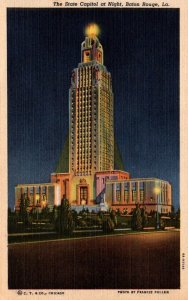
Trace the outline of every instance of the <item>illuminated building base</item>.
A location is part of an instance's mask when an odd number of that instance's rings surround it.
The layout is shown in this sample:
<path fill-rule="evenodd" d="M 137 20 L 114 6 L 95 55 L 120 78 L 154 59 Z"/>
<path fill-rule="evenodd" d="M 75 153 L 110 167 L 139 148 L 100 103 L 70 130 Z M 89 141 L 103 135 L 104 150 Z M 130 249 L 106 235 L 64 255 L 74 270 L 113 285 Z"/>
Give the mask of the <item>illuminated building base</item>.
<path fill-rule="evenodd" d="M 141 208 L 143 207 L 149 213 L 152 211 L 157 211 L 160 213 L 167 213 L 171 212 L 172 204 L 171 189 L 171 185 L 166 181 L 155 178 L 135 178 L 127 180 L 115 180 L 107 181 L 106 184 L 105 200 L 110 207 L 115 210 L 119 210 L 122 212 L 126 210 L 130 214 L 138 203 Z"/>
<path fill-rule="evenodd" d="M 113 171 L 106 171 L 96 172 L 95 174 L 86 176 L 75 176 L 70 173 L 51 173 L 51 182 L 54 183 L 59 184 L 61 189 L 61 198 L 68 198 L 71 205 L 93 205 L 103 203 L 105 191 L 105 185 L 106 181 L 112 179 L 117 180 L 122 179 L 126 180 L 129 179 L 129 173 L 124 171 L 115 170 Z"/>
<path fill-rule="evenodd" d="M 61 204 L 61 200 L 64 198 L 68 199 L 73 209 L 80 211 L 83 209 L 87 209 L 90 211 L 106 211 L 110 208 L 117 211 L 131 213 L 137 204 L 145 208 L 148 213 L 152 211 L 157 211 L 160 213 L 167 213 L 171 212 L 172 205 L 171 186 L 167 181 L 154 178 L 143 178 L 129 179 L 129 173 L 122 171 L 115 170 L 113 171 L 96 172 L 93 176 L 74 176 L 69 173 L 55 173 L 51 174 L 51 183 L 37 184 L 23 184 L 17 185 L 15 189 L 16 203 L 15 210 L 19 210 L 21 198 L 29 200 L 28 210 L 35 208 L 41 209 L 47 206 L 52 210 L 55 204 L 57 206 Z"/>

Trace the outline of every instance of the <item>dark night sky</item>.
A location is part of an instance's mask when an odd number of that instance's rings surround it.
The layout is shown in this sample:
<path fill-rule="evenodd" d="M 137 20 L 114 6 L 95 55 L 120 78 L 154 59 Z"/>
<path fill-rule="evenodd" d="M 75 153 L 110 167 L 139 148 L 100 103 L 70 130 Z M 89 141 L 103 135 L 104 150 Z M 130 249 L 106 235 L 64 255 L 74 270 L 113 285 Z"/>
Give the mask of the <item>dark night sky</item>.
<path fill-rule="evenodd" d="M 70 84 L 71 71 L 80 61 L 80 45 L 84 38 L 84 27 L 88 22 L 97 22 L 101 28 L 100 40 L 104 50 L 104 63 L 112 76 L 114 96 L 115 124 L 115 136 L 121 151 L 126 171 L 130 171 L 131 177 L 155 177 L 171 181 L 173 189 L 173 199 L 175 207 L 179 207 L 179 11 L 175 9 L 121 9 L 84 9 L 8 9 L 7 19 L 8 49 L 8 160 L 9 206 L 14 207 L 14 186 L 19 183 L 32 183 L 49 182 L 51 173 L 55 170 L 66 136 L 68 128 L 68 91 Z"/>

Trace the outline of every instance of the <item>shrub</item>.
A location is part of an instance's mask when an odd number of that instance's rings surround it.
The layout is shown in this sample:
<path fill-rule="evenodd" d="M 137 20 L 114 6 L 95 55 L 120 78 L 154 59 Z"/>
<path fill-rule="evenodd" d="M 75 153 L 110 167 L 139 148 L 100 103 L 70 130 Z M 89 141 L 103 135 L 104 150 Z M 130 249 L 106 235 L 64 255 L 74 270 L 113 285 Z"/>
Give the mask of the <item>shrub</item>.
<path fill-rule="evenodd" d="M 108 217 L 108 218 L 103 221 L 102 225 L 102 229 L 104 233 L 108 233 L 113 232 L 115 227 L 113 221 L 112 222 L 111 218 Z"/>
<path fill-rule="evenodd" d="M 69 203 L 67 199 L 62 199 L 61 205 L 58 207 L 57 212 L 57 216 L 55 224 L 56 230 L 59 234 L 68 235 L 70 235 L 72 232 L 74 228 L 74 223 L 71 209 Z"/>
<path fill-rule="evenodd" d="M 143 227 L 147 226 L 148 222 L 148 216 L 144 207 L 143 209 L 142 207 L 141 211 L 142 223 L 142 227 Z"/>
<path fill-rule="evenodd" d="M 142 217 L 141 210 L 138 204 L 137 204 L 135 209 L 133 210 L 132 219 L 131 225 L 133 230 L 142 230 L 143 226 L 142 225 L 142 220 L 143 222 Z"/>
<path fill-rule="evenodd" d="M 115 227 L 117 227 L 118 223 L 116 213 L 113 209 L 110 213 L 110 217 L 113 222 Z"/>

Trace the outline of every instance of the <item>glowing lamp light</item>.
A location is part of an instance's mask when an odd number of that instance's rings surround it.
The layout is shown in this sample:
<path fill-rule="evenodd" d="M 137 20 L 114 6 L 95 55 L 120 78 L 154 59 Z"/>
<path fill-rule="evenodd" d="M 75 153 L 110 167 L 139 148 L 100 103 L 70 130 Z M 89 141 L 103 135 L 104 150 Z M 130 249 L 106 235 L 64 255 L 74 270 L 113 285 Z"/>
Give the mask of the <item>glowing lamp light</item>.
<path fill-rule="evenodd" d="M 91 23 L 87 25 L 85 29 L 85 35 L 89 37 L 94 37 L 99 35 L 100 33 L 100 29 L 98 25 L 94 23 Z"/>
<path fill-rule="evenodd" d="M 158 212 L 159 202 L 159 196 L 161 192 L 161 191 L 160 187 L 156 187 L 154 188 L 154 192 L 156 195 L 157 201 L 156 206 L 157 204 L 156 219 L 156 228 L 159 229 L 160 227 L 159 210 Z"/>
<path fill-rule="evenodd" d="M 154 189 L 154 193 L 157 195 L 159 195 L 161 191 L 160 187 L 155 187 Z"/>
<path fill-rule="evenodd" d="M 81 201 L 81 205 L 84 205 L 82 206 L 86 205 L 86 200 L 84 199 L 82 200 Z"/>

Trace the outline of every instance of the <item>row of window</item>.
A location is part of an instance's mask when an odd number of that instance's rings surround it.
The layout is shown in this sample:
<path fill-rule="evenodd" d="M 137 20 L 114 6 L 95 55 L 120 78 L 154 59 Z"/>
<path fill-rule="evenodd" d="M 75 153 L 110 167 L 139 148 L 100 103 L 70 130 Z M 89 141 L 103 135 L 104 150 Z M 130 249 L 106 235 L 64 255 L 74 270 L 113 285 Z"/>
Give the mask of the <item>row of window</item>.
<path fill-rule="evenodd" d="M 94 138 L 91 138 L 91 135 L 84 133 L 86 134 L 82 133 L 84 134 L 80 134 L 76 141 L 77 146 L 83 143 L 85 144 L 85 142 L 92 143 L 93 140 L 96 141 L 96 138 L 92 139 Z"/>
<path fill-rule="evenodd" d="M 81 128 L 82 129 L 78 131 L 77 138 L 77 143 L 82 143 L 82 140 L 88 140 L 89 142 L 96 141 L 96 134 L 95 130 L 93 135 L 91 135 L 91 131 L 86 131 L 87 129 L 87 125 L 85 129 L 85 127 Z"/>
<path fill-rule="evenodd" d="M 86 94 L 78 94 L 76 98 L 76 103 L 78 104 L 84 102 L 90 102 L 92 99 L 92 95 Z"/>
<path fill-rule="evenodd" d="M 78 163 L 84 159 L 85 160 L 86 159 L 90 160 L 92 156 L 91 151 L 86 151 L 88 150 L 85 151 L 81 153 L 82 152 L 78 153 L 77 154 L 77 161 Z"/>
<path fill-rule="evenodd" d="M 113 145 L 114 147 L 113 143 L 109 144 L 105 143 L 107 142 L 103 140 L 104 141 L 100 143 L 100 151 L 103 152 L 109 152 L 107 151 L 113 149 Z M 108 141 L 109 143 L 109 138 Z"/>
<path fill-rule="evenodd" d="M 99 108 L 101 108 L 100 112 L 101 110 L 101 113 L 105 114 L 103 115 L 109 118 L 112 118 L 113 116 L 113 112 L 112 107 L 111 109 L 107 103 L 106 108 L 104 105 Z"/>
<path fill-rule="evenodd" d="M 105 151 L 100 149 L 100 153 L 101 159 L 106 159 L 107 158 L 111 159 L 112 156 L 113 158 L 113 153 L 114 155 L 113 151 Z"/>
<path fill-rule="evenodd" d="M 83 124 L 86 123 L 91 126 L 92 124 L 91 120 L 92 121 L 91 115 L 90 117 L 88 116 L 84 117 L 79 119 L 78 117 L 77 120 L 76 125 L 78 126 Z M 73 123 L 72 125 L 74 125 Z"/>
<path fill-rule="evenodd" d="M 129 196 L 129 192 L 126 191 L 124 194 L 124 199 L 121 198 L 121 193 L 120 191 L 116 191 L 116 201 L 119 202 L 123 201 L 128 203 L 130 199 Z M 137 195 L 135 191 L 132 191 L 132 200 L 133 202 L 137 202 Z M 144 193 L 140 194 L 140 198 L 139 201 L 142 202 L 144 201 L 144 194 L 142 194 Z"/>
<path fill-rule="evenodd" d="M 137 183 L 135 182 L 124 182 L 126 183 L 116 183 L 116 190 L 120 190 L 121 186 L 121 184 L 123 184 L 124 188 L 124 189 L 128 191 L 129 189 L 134 190 L 136 190 Z M 144 190 L 145 183 L 143 182 L 139 182 L 138 185 L 139 183 L 139 188 L 140 190 Z"/>
<path fill-rule="evenodd" d="M 101 110 L 100 115 L 104 116 L 103 117 L 103 120 L 102 118 L 103 124 L 107 124 L 111 125 L 112 124 L 113 116 L 107 112 L 105 110 L 104 112 L 102 111 Z"/>
<path fill-rule="evenodd" d="M 95 109 L 97 105 L 97 103 L 92 103 L 91 99 L 89 98 L 79 98 L 81 99 L 76 99 L 81 101 L 77 101 L 77 107 L 76 105 L 77 111 L 87 110 L 85 111 L 87 111 L 89 107 L 91 109 L 92 104 Z M 74 108 L 74 107 L 75 106 L 71 107 Z"/>
<path fill-rule="evenodd" d="M 108 92 L 110 90 L 111 91 L 112 90 L 112 86 L 110 82 L 108 83 L 107 83 L 102 80 L 101 81 L 101 85 L 100 85 L 102 90 Z"/>
<path fill-rule="evenodd" d="M 84 144 L 79 145 L 81 144 L 77 144 L 77 148 L 79 151 L 78 152 L 80 156 L 82 153 L 91 152 L 91 144 L 86 143 Z"/>
<path fill-rule="evenodd" d="M 132 194 L 132 201 L 136 201 L 137 199 L 137 191 L 136 182 L 134 182 L 130 183 L 126 182 L 123 187 L 124 189 L 124 200 L 130 199 L 129 198 L 131 192 Z M 145 192 L 144 191 L 144 182 L 140 182 L 139 185 L 139 197 L 140 197 L 139 201 L 143 201 L 144 199 Z M 167 201 L 167 190 L 164 192 L 163 190 L 162 196 L 158 197 L 158 202 L 159 204 L 168 202 Z M 121 187 L 119 182 L 117 185 L 116 183 L 116 200 L 119 196 L 121 199 Z M 151 202 L 154 201 L 153 197 L 151 197 L 150 200 Z M 130 185 L 131 183 L 131 187 Z"/>
<path fill-rule="evenodd" d="M 78 79 L 81 80 L 91 80 L 92 78 L 92 73 L 86 74 L 82 74 L 82 73 L 78 75 Z"/>
<path fill-rule="evenodd" d="M 88 155 L 86 154 L 91 152 L 91 151 L 87 151 L 87 150 L 91 150 L 91 148 L 86 149 L 82 149 L 84 150 L 83 152 L 81 148 L 78 147 L 78 143 L 77 145 L 77 155 L 80 155 L 78 156 L 82 155 L 85 156 L 83 155 Z M 92 152 L 93 152 L 95 159 L 96 157 L 96 150 L 95 148 Z"/>
<path fill-rule="evenodd" d="M 92 156 L 91 153 L 90 154 L 85 156 L 83 155 L 77 155 L 76 165 L 77 164 L 82 164 L 82 162 L 87 162 L 85 161 L 92 162 L 93 161 L 93 163 L 96 163 L 96 157 L 95 159 L 94 157 L 92 161 Z"/>
<path fill-rule="evenodd" d="M 77 133 L 79 134 L 83 133 L 85 136 L 86 134 L 91 136 L 91 123 L 87 122 L 84 122 L 84 123 L 77 125 Z"/>
<path fill-rule="evenodd" d="M 81 102 L 77 104 L 77 112 L 88 111 L 88 107 L 91 111 L 92 108 L 91 103 L 91 101 L 81 101 L 83 102 L 79 101 Z M 96 109 L 96 105 L 94 105 L 95 107 Z M 72 109 L 74 110 L 74 106 Z"/>
<path fill-rule="evenodd" d="M 84 84 L 85 82 L 85 86 L 88 85 L 86 86 L 90 85 L 91 86 L 92 79 L 95 79 L 90 76 L 78 76 L 77 80 L 79 84 L 80 82 L 81 86 L 83 82 Z"/>
<path fill-rule="evenodd" d="M 84 87 L 82 88 L 78 88 L 76 91 L 76 95 L 78 95 L 80 93 L 87 93 L 91 95 L 92 93 L 92 88 L 90 87 Z"/>
<path fill-rule="evenodd" d="M 90 104 L 93 99 L 92 94 L 82 93 L 78 93 L 76 97 L 76 102 L 74 102 L 78 105 L 81 103 L 87 103 L 89 102 Z"/>
<path fill-rule="evenodd" d="M 76 142 L 77 147 L 81 147 L 86 144 L 89 145 L 93 142 L 94 143 L 94 147 L 95 145 L 96 147 L 97 139 L 96 135 L 95 135 L 92 136 L 93 137 L 91 140 L 91 136 L 92 135 L 84 134 L 86 135 L 82 134 L 81 136 L 81 133 L 78 137 L 77 144 Z M 107 144 L 106 141 L 103 140 L 100 144 L 100 148 L 102 152 L 109 152 L 107 151 L 113 149 L 113 141 L 111 138 L 109 141 L 109 138 Z M 71 144 L 75 143 L 74 142 L 74 138 L 72 136 L 71 140 Z"/>
<path fill-rule="evenodd" d="M 91 143 L 89 142 L 90 143 L 86 142 L 88 143 L 82 143 L 84 144 L 78 143 L 77 142 L 77 146 L 78 152 L 82 153 L 83 151 L 86 152 L 87 150 L 91 150 Z M 96 144 L 94 144 L 94 151 L 96 147 Z"/>
<path fill-rule="evenodd" d="M 106 120 L 110 120 L 108 119 L 113 120 L 113 114 L 112 110 L 110 110 L 107 108 L 103 108 L 100 110 L 100 114 L 102 114 L 105 119 Z"/>
<path fill-rule="evenodd" d="M 76 112 L 78 113 L 77 118 L 75 118 L 72 120 L 73 124 L 75 120 L 76 121 L 78 126 L 80 122 L 81 125 L 83 122 L 84 121 L 91 121 L 92 119 L 92 114 L 91 110 L 89 110 L 87 111 L 78 112 L 80 111 Z"/>
<path fill-rule="evenodd" d="M 83 79 L 81 80 L 87 79 L 91 80 L 92 78 L 92 72 L 88 72 L 88 75 L 85 71 L 85 74 L 84 72 L 82 73 L 81 71 L 79 75 L 78 73 L 78 79 Z"/>
<path fill-rule="evenodd" d="M 90 66 L 85 66 L 83 67 L 78 69 L 78 72 L 79 76 L 80 76 L 85 73 L 88 73 L 88 75 L 92 74 L 92 67 Z"/>
<path fill-rule="evenodd" d="M 80 89 L 80 87 L 88 86 L 88 85 L 92 86 L 92 82 L 91 81 L 89 82 L 78 81 L 78 85 Z"/>
<path fill-rule="evenodd" d="M 111 82 L 109 80 L 102 78 L 100 79 L 102 80 L 100 80 L 103 86 L 105 86 L 109 88 L 111 88 Z"/>
<path fill-rule="evenodd" d="M 92 100 L 96 101 L 97 96 L 97 92 L 96 90 L 86 92 L 85 90 L 85 92 L 80 90 L 81 88 L 83 87 L 79 87 L 79 89 L 78 87 L 79 91 L 76 93 L 76 100 L 86 100 L 86 99 L 89 100 L 92 98 Z M 91 90 L 91 88 L 89 89 Z M 77 102 L 79 101 L 75 101 Z"/>
<path fill-rule="evenodd" d="M 86 106 L 82 107 L 78 107 L 77 110 L 78 115 L 83 116 L 81 115 L 85 116 L 86 113 L 86 117 L 89 113 L 91 116 L 92 110 L 91 105 L 87 107 Z"/>
<path fill-rule="evenodd" d="M 88 67 L 84 67 L 86 68 L 78 69 L 78 77 L 81 78 L 87 77 L 90 78 L 92 77 L 92 70 L 87 68 Z"/>
<path fill-rule="evenodd" d="M 41 193 L 39 192 L 43 193 L 46 193 L 47 189 L 47 187 L 45 186 L 40 187 L 42 186 L 37 186 L 35 187 L 25 187 L 23 188 L 23 192 L 24 194 L 28 193 L 33 194 L 34 192 L 37 193 Z"/>
<path fill-rule="evenodd" d="M 111 156 L 109 152 L 108 154 L 101 153 L 100 158 L 101 156 L 101 163 L 111 162 L 112 160 L 112 154 Z"/>
<path fill-rule="evenodd" d="M 75 175 L 80 176 L 84 176 L 91 175 L 91 171 L 81 172 L 78 170 L 77 170 Z"/>
<path fill-rule="evenodd" d="M 109 100 L 113 99 L 112 98 L 112 91 L 110 86 L 110 89 L 108 85 L 107 89 L 105 85 L 100 85 L 100 93 L 102 96 L 106 96 L 108 99 Z"/>
<path fill-rule="evenodd" d="M 82 138 L 82 140 L 78 141 L 76 145 L 77 145 L 77 148 L 80 148 L 86 146 L 92 147 L 91 146 L 92 143 L 91 140 L 86 138 Z M 96 141 L 97 140 L 94 140 L 94 144 Z"/>

